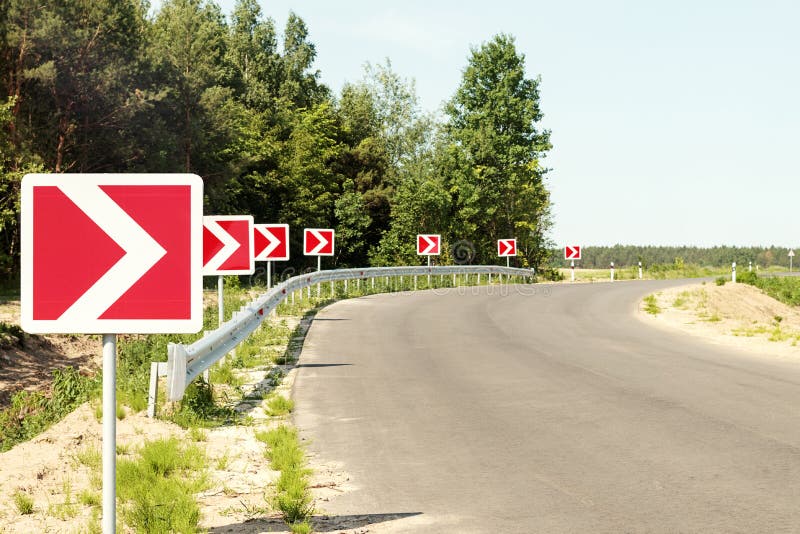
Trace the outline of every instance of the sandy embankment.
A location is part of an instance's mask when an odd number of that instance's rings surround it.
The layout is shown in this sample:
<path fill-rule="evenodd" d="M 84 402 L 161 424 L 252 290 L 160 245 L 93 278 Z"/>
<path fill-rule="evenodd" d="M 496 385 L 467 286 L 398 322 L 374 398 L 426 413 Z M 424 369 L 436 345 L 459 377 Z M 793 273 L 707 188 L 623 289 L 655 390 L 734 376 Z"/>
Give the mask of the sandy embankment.
<path fill-rule="evenodd" d="M 660 311 L 655 314 L 647 313 L 647 299 L 640 302 L 637 316 L 648 324 L 698 337 L 715 344 L 736 347 L 758 356 L 800 360 L 800 310 L 782 303 L 768 296 L 758 289 L 750 285 L 728 283 L 723 286 L 717 286 L 712 283 L 699 283 L 664 290 L 652 294 Z"/>

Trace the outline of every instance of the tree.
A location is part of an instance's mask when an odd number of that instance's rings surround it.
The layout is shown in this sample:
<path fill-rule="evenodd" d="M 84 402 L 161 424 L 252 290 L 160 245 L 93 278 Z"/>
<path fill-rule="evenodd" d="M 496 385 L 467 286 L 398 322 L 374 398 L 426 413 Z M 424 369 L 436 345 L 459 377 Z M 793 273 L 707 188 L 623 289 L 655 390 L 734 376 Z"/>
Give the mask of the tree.
<path fill-rule="evenodd" d="M 223 83 L 226 72 L 224 61 L 226 28 L 223 17 L 217 4 L 201 0 L 167 0 L 157 15 L 153 27 L 153 48 L 151 55 L 169 96 L 162 103 L 168 107 L 167 114 L 173 119 L 177 134 L 181 140 L 179 149 L 184 172 L 200 171 L 193 164 L 193 156 L 203 137 L 201 114 L 203 113 L 202 99 L 206 90 Z"/>
<path fill-rule="evenodd" d="M 501 34 L 477 48 L 473 48 L 459 87 L 445 109 L 448 119 L 445 129 L 447 142 L 440 153 L 440 159 L 450 177 L 449 186 L 454 193 L 453 217 L 463 236 L 475 238 L 479 262 L 495 257 L 495 241 L 500 238 L 517 237 L 520 250 L 532 265 L 540 265 L 546 259 L 546 232 L 550 226 L 549 195 L 544 183 L 546 170 L 539 162 L 550 148 L 549 132 L 537 127 L 542 118 L 539 100 L 539 79 L 525 78 L 525 56 L 517 52 L 513 37 Z"/>

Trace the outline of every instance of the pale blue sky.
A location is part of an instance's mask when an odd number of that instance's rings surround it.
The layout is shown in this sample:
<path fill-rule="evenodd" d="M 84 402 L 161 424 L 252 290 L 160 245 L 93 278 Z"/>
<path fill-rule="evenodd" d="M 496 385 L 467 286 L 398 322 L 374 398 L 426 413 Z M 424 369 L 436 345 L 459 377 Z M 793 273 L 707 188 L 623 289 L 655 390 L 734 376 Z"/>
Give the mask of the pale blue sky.
<path fill-rule="evenodd" d="M 516 36 L 519 51 L 525 54 L 528 76 L 542 75 L 541 102 L 554 147 L 545 163 L 552 169 L 548 179 L 554 205 L 554 241 L 562 244 L 676 244 L 795 245 L 799 243 L 800 149 L 800 3 L 788 1 L 562 1 L 417 1 L 261 1 L 262 7 L 281 29 L 291 8 L 307 22 L 323 80 L 337 92 L 345 82 L 361 78 L 364 62 L 378 63 L 389 57 L 399 75 L 415 79 L 423 108 L 433 111 L 456 90 L 471 46 L 479 44 L 500 31 Z M 219 3 L 227 13 L 235 0 L 225 0 Z"/>

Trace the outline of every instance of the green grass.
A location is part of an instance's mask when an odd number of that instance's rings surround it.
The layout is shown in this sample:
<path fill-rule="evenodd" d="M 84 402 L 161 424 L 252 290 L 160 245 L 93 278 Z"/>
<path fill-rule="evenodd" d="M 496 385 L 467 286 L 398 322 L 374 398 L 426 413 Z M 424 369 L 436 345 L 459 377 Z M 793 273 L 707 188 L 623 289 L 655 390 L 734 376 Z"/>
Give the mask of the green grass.
<path fill-rule="evenodd" d="M 312 499 L 309 488 L 309 480 L 310 470 L 306 468 L 305 454 L 300 444 L 296 429 L 282 425 L 274 429 L 268 431 L 256 433 L 256 438 L 268 445 L 264 455 L 269 459 L 274 470 L 280 471 L 280 475 L 275 487 L 275 493 L 271 504 L 282 512 L 284 520 L 291 526 L 297 525 L 301 532 L 307 527 L 302 526 L 313 513 Z"/>
<path fill-rule="evenodd" d="M 136 459 L 119 459 L 117 466 L 117 494 L 121 504 L 121 518 L 125 526 L 137 532 L 197 532 L 200 518 L 200 509 L 193 495 L 208 487 L 205 471 L 206 456 L 196 445 L 185 445 L 175 438 L 158 440 L 145 443 Z"/>
<path fill-rule="evenodd" d="M 102 462 L 102 454 L 100 448 L 96 447 L 87 447 L 78 451 L 75 455 L 76 460 L 91 470 L 96 470 L 101 468 Z"/>
<path fill-rule="evenodd" d="M 208 436 L 206 431 L 199 427 L 193 427 L 189 429 L 189 435 L 191 440 L 197 442 L 205 442 Z"/>
<path fill-rule="evenodd" d="M 0 453 L 8 450 L 18 443 L 28 440 L 45 430 L 90 398 L 99 395 L 101 382 L 99 377 L 89 377 L 82 374 L 75 368 L 53 369 L 53 380 L 48 391 L 44 393 L 39 392 L 19 391 L 12 396 L 10 405 L 0 411 Z"/>
<path fill-rule="evenodd" d="M 740 282 L 746 283 L 755 286 L 763 291 L 772 298 L 791 306 L 800 306 L 800 278 L 796 277 L 767 277 L 755 276 L 755 273 L 744 273 L 739 279 Z"/>
<path fill-rule="evenodd" d="M 644 303 L 644 310 L 648 313 L 654 316 L 658 314 L 662 311 L 658 305 L 657 300 L 655 295 L 652 294 L 645 297 L 643 301 Z"/>
<path fill-rule="evenodd" d="M 291 413 L 294 409 L 294 401 L 278 394 L 272 396 L 267 403 L 267 414 L 271 416 L 282 416 Z"/>
<path fill-rule="evenodd" d="M 18 512 L 23 515 L 29 515 L 33 513 L 35 509 L 33 499 L 27 494 L 21 491 L 16 491 L 13 496 L 14 504 Z"/>
<path fill-rule="evenodd" d="M 89 506 L 92 507 L 101 505 L 101 496 L 100 492 L 94 491 L 88 489 L 81 492 L 78 497 L 79 502 L 85 506 Z"/>
<path fill-rule="evenodd" d="M 76 517 L 78 510 L 76 505 L 72 500 L 72 488 L 71 483 L 68 478 L 62 484 L 62 490 L 64 497 L 64 502 L 51 505 L 48 510 L 48 514 L 64 521 Z"/>

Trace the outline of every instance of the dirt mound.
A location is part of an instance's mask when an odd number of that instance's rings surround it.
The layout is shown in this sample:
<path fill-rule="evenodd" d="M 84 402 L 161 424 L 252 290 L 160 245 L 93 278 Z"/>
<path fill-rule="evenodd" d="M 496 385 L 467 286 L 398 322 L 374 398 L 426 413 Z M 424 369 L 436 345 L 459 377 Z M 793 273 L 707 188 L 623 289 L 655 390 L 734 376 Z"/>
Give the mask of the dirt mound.
<path fill-rule="evenodd" d="M 649 324 L 700 337 L 713 343 L 733 346 L 763 357 L 777 357 L 800 358 L 800 309 L 782 303 L 765 294 L 759 289 L 749 285 L 728 283 L 723 286 L 708 284 L 695 284 L 668 289 L 649 296 L 641 303 L 638 316 Z"/>

